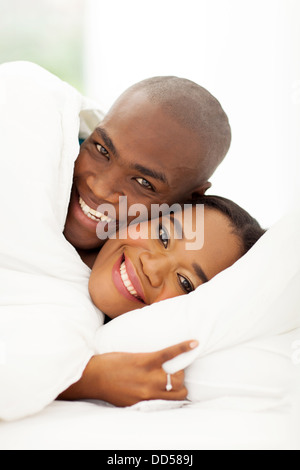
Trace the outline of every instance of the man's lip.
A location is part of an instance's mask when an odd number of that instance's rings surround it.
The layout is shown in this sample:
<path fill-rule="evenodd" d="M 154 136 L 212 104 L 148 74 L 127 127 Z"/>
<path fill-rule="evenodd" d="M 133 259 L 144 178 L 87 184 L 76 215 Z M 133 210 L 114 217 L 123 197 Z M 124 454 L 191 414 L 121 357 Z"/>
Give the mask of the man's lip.
<path fill-rule="evenodd" d="M 81 194 L 76 186 L 75 185 L 74 190 L 75 203 L 77 218 L 78 218 L 86 225 L 87 225 L 92 228 L 96 228 L 99 224 L 103 224 L 103 228 L 104 227 L 109 224 L 107 222 L 97 221 L 90 219 L 82 210 L 79 203 L 79 198 L 81 197 L 84 202 L 92 209 L 96 210 L 96 212 L 99 206 L 95 207 L 95 204 L 92 204 L 89 197 Z M 114 229 L 118 230 L 118 221 L 111 221 L 116 223 L 113 225 Z"/>
<path fill-rule="evenodd" d="M 96 211 L 98 211 L 98 207 L 103 204 L 107 204 L 108 203 L 104 202 L 103 201 L 98 203 L 93 201 L 93 199 L 91 199 L 91 197 L 83 192 L 79 191 L 78 188 L 75 187 L 75 192 L 77 193 L 78 199 L 78 201 L 80 197 L 84 202 L 86 204 L 92 209 Z"/>
<path fill-rule="evenodd" d="M 98 204 L 95 202 L 87 195 L 78 191 L 78 189 L 77 188 L 78 200 L 80 196 L 81 198 L 85 203 L 86 204 L 92 209 L 96 211 L 98 210 L 98 208 L 103 202 L 98 203 Z"/>
<path fill-rule="evenodd" d="M 146 303 L 145 299 L 145 295 L 138 275 L 134 266 L 130 259 L 124 254 L 126 270 L 130 281 L 136 291 L 138 296 L 142 299 L 144 303 Z"/>
<path fill-rule="evenodd" d="M 139 304 L 144 303 L 144 299 L 142 296 L 141 298 L 143 302 L 129 293 L 129 292 L 125 286 L 121 277 L 120 268 L 124 260 L 124 256 L 122 253 L 122 255 L 117 261 L 113 267 L 112 272 L 112 278 L 115 286 L 119 292 L 121 294 L 127 299 L 133 302 L 138 302 Z M 127 270 L 127 265 L 126 268 Z"/>
<path fill-rule="evenodd" d="M 77 191 L 75 191 L 74 194 L 72 208 L 73 206 L 73 211 L 72 211 L 75 218 L 80 224 L 81 226 L 85 227 L 90 231 L 94 231 L 96 236 L 96 230 L 98 222 L 91 219 L 85 214 L 83 212 L 80 206 L 79 201 L 79 195 Z"/>

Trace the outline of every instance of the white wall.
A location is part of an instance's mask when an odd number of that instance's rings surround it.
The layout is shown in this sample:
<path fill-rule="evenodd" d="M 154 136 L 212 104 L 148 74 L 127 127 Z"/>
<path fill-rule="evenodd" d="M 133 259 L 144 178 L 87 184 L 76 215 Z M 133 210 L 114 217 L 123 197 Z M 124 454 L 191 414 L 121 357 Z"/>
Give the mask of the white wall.
<path fill-rule="evenodd" d="M 193 80 L 209 89 L 222 103 L 230 118 L 233 131 L 233 143 L 229 154 L 213 178 L 213 193 L 229 197 L 244 206 L 267 227 L 277 220 L 293 201 L 298 190 L 300 150 L 299 126 L 300 120 L 300 2 L 296 0 L 165 0 L 88 0 L 86 16 L 86 42 L 85 47 L 86 93 L 108 108 L 121 92 L 133 83 L 148 77 L 158 75 L 179 75 Z"/>

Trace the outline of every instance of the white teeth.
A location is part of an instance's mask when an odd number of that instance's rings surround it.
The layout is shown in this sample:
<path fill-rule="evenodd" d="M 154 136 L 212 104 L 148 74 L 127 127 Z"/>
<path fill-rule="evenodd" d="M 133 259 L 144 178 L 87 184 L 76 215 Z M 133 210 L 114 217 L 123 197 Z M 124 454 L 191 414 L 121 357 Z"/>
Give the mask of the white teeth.
<path fill-rule="evenodd" d="M 85 203 L 81 197 L 79 197 L 79 203 L 82 210 L 86 216 L 93 220 L 98 222 L 100 221 L 109 223 L 112 222 L 112 219 L 101 213 L 91 208 Z"/>
<path fill-rule="evenodd" d="M 131 282 L 129 278 L 127 273 L 126 268 L 125 262 L 121 263 L 120 272 L 123 283 L 131 295 L 132 295 L 137 298 L 138 296 L 138 295 Z"/>

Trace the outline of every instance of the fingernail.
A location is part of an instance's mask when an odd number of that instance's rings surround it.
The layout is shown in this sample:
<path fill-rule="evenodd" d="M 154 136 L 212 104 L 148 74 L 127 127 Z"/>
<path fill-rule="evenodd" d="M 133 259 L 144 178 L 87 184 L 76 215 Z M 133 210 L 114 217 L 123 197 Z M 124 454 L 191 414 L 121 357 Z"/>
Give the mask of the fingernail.
<path fill-rule="evenodd" d="M 193 349 L 197 348 L 199 346 L 199 342 L 196 340 L 192 341 L 190 344 L 190 348 Z"/>

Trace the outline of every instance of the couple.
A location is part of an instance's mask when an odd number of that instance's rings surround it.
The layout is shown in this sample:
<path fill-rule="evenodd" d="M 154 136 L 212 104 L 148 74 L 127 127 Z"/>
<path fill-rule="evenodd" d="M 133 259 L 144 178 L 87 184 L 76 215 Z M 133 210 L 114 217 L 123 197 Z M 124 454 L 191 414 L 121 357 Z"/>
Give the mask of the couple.
<path fill-rule="evenodd" d="M 64 232 L 65 238 L 75 247 L 84 263 L 92 269 L 89 285 L 90 295 L 95 305 L 111 319 L 127 312 L 168 298 L 187 294 L 232 265 L 249 250 L 264 233 L 258 223 L 238 205 L 224 198 L 204 195 L 210 187 L 209 179 L 227 154 L 231 140 L 231 132 L 227 117 L 217 100 L 207 91 L 191 81 L 172 77 L 158 77 L 140 82 L 129 89 L 119 98 L 89 138 L 82 143 L 75 166 L 72 192 Z M 116 353 L 94 356 L 88 364 L 80 380 L 60 395 L 61 399 L 74 400 L 83 398 L 105 400 L 117 406 L 128 406 L 142 400 L 158 399 L 181 400 L 187 397 L 183 370 L 168 378 L 162 367 L 163 363 L 196 347 L 198 343 L 192 340 L 159 352 L 148 354 L 134 354 Z M 154 220 L 139 222 L 134 238 L 128 228 L 122 226 L 119 202 L 121 197 L 126 197 L 129 208 L 138 202 L 149 210 L 156 204 L 178 205 L 179 209 Z M 97 233 L 106 231 L 111 220 L 98 206 L 109 204 L 114 211 L 116 227 L 120 235 L 105 242 L 99 239 Z M 187 249 L 186 234 L 191 227 L 194 234 L 203 229 L 203 248 Z M 198 209 L 204 206 L 204 218 L 199 226 Z M 135 222 L 134 216 L 128 218 L 128 225 Z"/>

